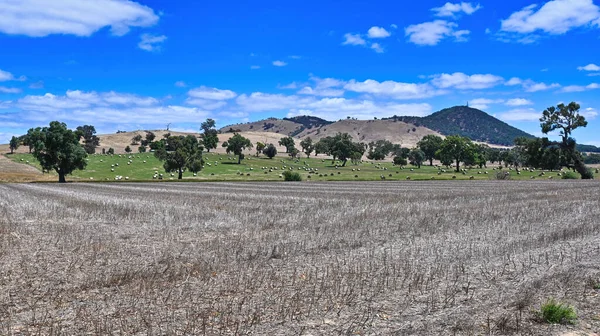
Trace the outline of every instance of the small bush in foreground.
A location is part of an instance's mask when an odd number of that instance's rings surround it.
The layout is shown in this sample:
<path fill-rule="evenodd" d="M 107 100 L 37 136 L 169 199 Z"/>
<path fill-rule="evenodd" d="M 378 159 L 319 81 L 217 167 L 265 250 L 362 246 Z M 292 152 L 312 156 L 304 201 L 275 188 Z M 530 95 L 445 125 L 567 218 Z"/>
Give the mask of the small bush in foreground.
<path fill-rule="evenodd" d="M 577 173 L 570 171 L 564 172 L 561 176 L 562 179 L 579 179 L 579 177 Z"/>
<path fill-rule="evenodd" d="M 572 324 L 577 318 L 576 312 L 572 306 L 569 306 L 562 303 L 558 302 L 553 299 L 549 299 L 546 303 L 542 305 L 540 310 L 540 314 L 544 321 L 554 324 L 560 323 L 563 324 L 567 323 Z"/>
<path fill-rule="evenodd" d="M 492 175 L 492 177 L 493 179 L 498 180 L 510 180 L 511 178 L 511 176 L 509 172 L 499 171 Z"/>
<path fill-rule="evenodd" d="M 302 181 L 301 175 L 299 173 L 290 171 L 285 171 L 284 173 L 283 171 L 284 180 L 287 181 Z"/>

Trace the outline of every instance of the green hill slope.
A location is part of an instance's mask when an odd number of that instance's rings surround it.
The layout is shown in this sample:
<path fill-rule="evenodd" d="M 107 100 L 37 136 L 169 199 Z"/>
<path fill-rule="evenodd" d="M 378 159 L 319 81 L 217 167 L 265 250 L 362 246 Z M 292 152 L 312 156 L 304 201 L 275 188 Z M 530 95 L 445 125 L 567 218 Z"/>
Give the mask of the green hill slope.
<path fill-rule="evenodd" d="M 459 135 L 468 137 L 473 140 L 500 145 L 514 145 L 514 138 L 521 137 L 534 137 L 533 136 L 506 123 L 480 110 L 464 106 L 456 106 L 450 108 L 444 109 L 425 117 L 399 117 L 395 116 L 388 119 L 394 119 L 413 124 L 426 127 L 447 136 L 450 135 Z"/>

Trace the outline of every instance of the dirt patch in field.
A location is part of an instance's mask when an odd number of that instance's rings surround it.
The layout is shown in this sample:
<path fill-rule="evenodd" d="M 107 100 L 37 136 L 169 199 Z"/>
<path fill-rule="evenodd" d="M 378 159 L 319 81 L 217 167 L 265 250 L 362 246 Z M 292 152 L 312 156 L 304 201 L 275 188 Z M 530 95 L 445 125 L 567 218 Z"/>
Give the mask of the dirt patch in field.
<path fill-rule="evenodd" d="M 0 154 L 0 182 L 24 182 L 37 181 L 50 180 L 51 176 L 44 174 L 34 167 L 24 164 L 17 163 L 12 161 L 8 158 Z"/>

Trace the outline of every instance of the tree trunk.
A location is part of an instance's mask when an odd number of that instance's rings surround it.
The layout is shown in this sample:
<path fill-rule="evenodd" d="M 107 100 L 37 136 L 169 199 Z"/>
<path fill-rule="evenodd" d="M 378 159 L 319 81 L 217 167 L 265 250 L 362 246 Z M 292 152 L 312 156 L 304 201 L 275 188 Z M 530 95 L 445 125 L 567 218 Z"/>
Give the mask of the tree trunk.
<path fill-rule="evenodd" d="M 179 168 L 178 179 L 181 180 L 183 176 L 183 172 L 181 168 L 180 170 Z"/>
<path fill-rule="evenodd" d="M 346 167 L 345 166 L 347 162 L 347 159 L 344 159 L 343 162 L 342 167 Z"/>
<path fill-rule="evenodd" d="M 430 166 L 433 166 L 433 158 L 430 158 L 429 160 L 430 162 Z"/>
<path fill-rule="evenodd" d="M 13 148 L 9 149 L 11 150 L 11 154 L 14 154 L 14 152 Z"/>
<path fill-rule="evenodd" d="M 241 164 L 241 155 L 242 154 L 238 155 L 238 164 Z"/>
<path fill-rule="evenodd" d="M 58 172 L 59 178 L 59 183 L 66 183 L 65 174 L 60 172 L 60 171 Z"/>
<path fill-rule="evenodd" d="M 460 172 L 460 161 L 458 158 L 456 161 L 456 172 Z"/>

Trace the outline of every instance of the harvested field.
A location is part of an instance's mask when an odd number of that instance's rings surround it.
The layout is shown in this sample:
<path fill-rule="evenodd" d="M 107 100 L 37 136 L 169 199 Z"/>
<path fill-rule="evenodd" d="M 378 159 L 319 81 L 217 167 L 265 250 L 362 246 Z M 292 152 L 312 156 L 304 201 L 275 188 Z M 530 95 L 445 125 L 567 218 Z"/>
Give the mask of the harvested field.
<path fill-rule="evenodd" d="M 462 181 L 410 182 L 225 183 L 111 184 L 0 184 L 0 335 L 108 335 L 224 335 L 247 334 L 291 335 L 491 335 L 556 335 L 600 330 L 600 187 L 596 182 Z M 540 322 L 534 311 L 550 297 L 574 306 L 579 318 L 574 326 L 550 325 Z"/>

